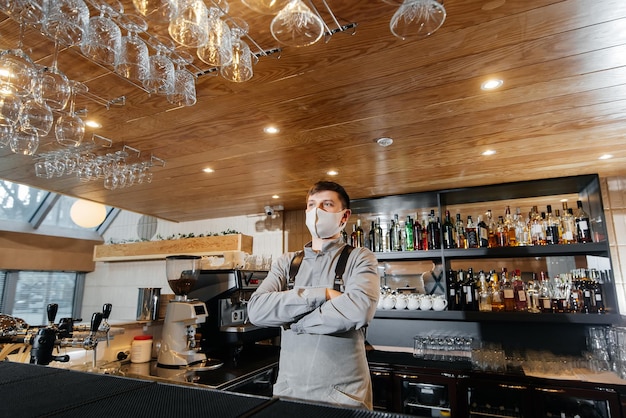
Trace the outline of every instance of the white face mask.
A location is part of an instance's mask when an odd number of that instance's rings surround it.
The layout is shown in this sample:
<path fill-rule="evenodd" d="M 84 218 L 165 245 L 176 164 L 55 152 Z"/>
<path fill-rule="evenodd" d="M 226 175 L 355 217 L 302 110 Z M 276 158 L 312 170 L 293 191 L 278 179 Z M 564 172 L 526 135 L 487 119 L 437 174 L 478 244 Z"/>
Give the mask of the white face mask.
<path fill-rule="evenodd" d="M 339 212 L 327 212 L 319 208 L 315 208 L 314 210 L 310 210 L 306 212 L 306 224 L 312 236 L 322 239 L 333 237 L 343 229 L 344 225 L 341 220 L 346 211 L 346 210 Z"/>

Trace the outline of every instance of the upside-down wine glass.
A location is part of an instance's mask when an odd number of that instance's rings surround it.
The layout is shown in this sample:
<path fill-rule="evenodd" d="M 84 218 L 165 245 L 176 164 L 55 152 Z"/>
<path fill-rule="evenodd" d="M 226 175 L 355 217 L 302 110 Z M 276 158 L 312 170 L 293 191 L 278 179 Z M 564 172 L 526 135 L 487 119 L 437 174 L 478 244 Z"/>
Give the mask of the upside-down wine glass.
<path fill-rule="evenodd" d="M 185 68 L 185 67 L 193 62 L 193 58 L 190 54 L 183 51 L 179 51 L 172 57 L 175 65 L 174 82 L 172 92 L 167 94 L 167 99 L 169 103 L 181 106 L 193 106 L 196 102 L 196 89 L 195 85 L 196 79 L 195 75 Z"/>
<path fill-rule="evenodd" d="M 275 16 L 271 23 L 270 28 L 273 37 L 282 44 L 289 46 L 301 47 L 310 45 L 319 41 L 324 33 L 324 23 L 321 18 L 300 0 L 290 0 L 288 4 Z"/>
<path fill-rule="evenodd" d="M 127 35 L 122 37 L 120 53 L 117 64 L 115 68 L 115 72 L 132 81 L 140 84 L 146 77 L 148 73 L 149 63 L 149 56 L 148 47 L 138 34 L 147 30 L 148 26 L 145 20 L 140 15 L 133 15 L 125 14 L 120 17 L 120 25 L 128 31 Z"/>
<path fill-rule="evenodd" d="M 391 18 L 390 25 L 390 29 L 393 35 L 403 40 L 410 38 L 423 38 L 429 36 L 442 26 L 446 17 L 446 12 L 444 6 L 437 0 L 405 0 Z"/>
<path fill-rule="evenodd" d="M 43 31 L 60 43 L 66 46 L 72 46 L 80 44 L 88 27 L 89 21 L 89 8 L 83 0 L 51 0 L 49 4 L 48 12 L 44 19 L 43 26 Z"/>
<path fill-rule="evenodd" d="M 175 68 L 173 63 L 169 56 L 170 52 L 174 50 L 174 45 L 172 41 L 165 37 L 161 36 L 154 36 L 148 41 L 155 50 L 156 54 L 149 57 L 149 67 L 147 75 L 143 82 L 143 87 L 151 93 L 155 93 L 165 95 L 171 93 L 174 87 L 175 73 Z"/>
<path fill-rule="evenodd" d="M 83 93 L 87 92 L 87 86 L 82 83 L 75 81 L 71 81 L 71 86 L 72 96 L 70 100 L 69 113 L 58 117 L 55 124 L 55 136 L 58 143 L 66 147 L 77 147 L 82 143 L 85 132 L 85 124 L 81 118 L 75 113 L 75 98 L 77 93 Z"/>
<path fill-rule="evenodd" d="M 247 23 L 240 19 L 233 18 L 228 21 L 233 22 L 231 30 L 232 38 L 232 58 L 231 62 L 221 67 L 220 72 L 221 76 L 230 81 L 235 82 L 245 82 L 253 77 L 253 60 L 256 60 L 256 56 L 252 54 L 250 49 L 246 42 L 240 39 L 247 34 L 248 28 Z"/>
<path fill-rule="evenodd" d="M 16 131 L 12 136 L 9 141 L 9 145 L 11 150 L 16 154 L 31 156 L 35 154 L 39 144 L 39 135 L 31 133 L 22 131 Z"/>
<path fill-rule="evenodd" d="M 34 63 L 28 55 L 22 50 L 25 31 L 25 23 L 20 21 L 20 30 L 17 47 L 14 49 L 3 50 L 0 54 L 0 80 L 3 90 L 10 92 L 22 98 L 30 97 L 32 95 L 36 72 L 36 68 Z"/>
<path fill-rule="evenodd" d="M 208 34 L 207 30 L 208 22 L 208 10 L 203 0 L 178 0 L 178 8 L 175 15 L 171 18 L 168 29 L 169 33 L 173 40 L 182 45 L 187 47 L 196 48 L 203 46 L 208 40 Z"/>
<path fill-rule="evenodd" d="M 120 52 L 122 35 L 121 30 L 113 19 L 123 13 L 124 9 L 122 4 L 117 0 L 91 0 L 94 7 L 100 11 L 100 15 L 92 17 L 89 21 L 88 28 L 81 44 L 80 48 L 83 54 L 88 57 L 99 63 L 115 67 Z"/>
<path fill-rule="evenodd" d="M 286 6 L 289 0 L 241 0 L 243 4 L 255 12 L 267 15 L 276 15 L 280 10 Z"/>
<path fill-rule="evenodd" d="M 220 67 L 231 62 L 232 58 L 232 36 L 231 31 L 227 23 L 222 20 L 222 16 L 228 12 L 228 3 L 224 0 L 215 0 L 216 5 L 209 7 L 208 24 L 208 35 L 207 42 L 202 46 L 198 48 L 196 52 L 199 59 L 210 66 Z"/>

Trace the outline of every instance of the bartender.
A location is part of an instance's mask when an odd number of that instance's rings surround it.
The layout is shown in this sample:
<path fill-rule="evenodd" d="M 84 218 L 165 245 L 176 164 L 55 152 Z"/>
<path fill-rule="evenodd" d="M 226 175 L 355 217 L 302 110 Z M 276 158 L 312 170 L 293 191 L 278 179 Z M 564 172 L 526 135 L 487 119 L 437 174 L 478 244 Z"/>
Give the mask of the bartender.
<path fill-rule="evenodd" d="M 337 272 L 346 245 L 340 235 L 351 214 L 349 197 L 343 187 L 336 183 L 323 181 L 315 184 L 307 193 L 306 224 L 313 238 L 300 252 L 286 253 L 276 260 L 266 278 L 249 300 L 248 311 L 250 321 L 258 326 L 282 327 L 281 349 L 278 377 L 272 391 L 276 397 L 329 402 L 336 405 L 372 409 L 372 388 L 365 347 L 365 330 L 375 313 L 380 291 L 376 256 L 365 247 L 350 248 L 342 274 Z M 336 289 L 336 273 L 341 275 L 340 288 Z M 290 271 L 298 270 L 290 279 Z"/>

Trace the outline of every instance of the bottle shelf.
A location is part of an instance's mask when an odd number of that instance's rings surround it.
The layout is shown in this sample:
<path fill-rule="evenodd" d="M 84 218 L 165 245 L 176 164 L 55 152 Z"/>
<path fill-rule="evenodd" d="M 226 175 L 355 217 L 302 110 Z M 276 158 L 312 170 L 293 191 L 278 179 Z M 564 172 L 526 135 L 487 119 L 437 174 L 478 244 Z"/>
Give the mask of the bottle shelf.
<path fill-rule="evenodd" d="M 565 313 L 540 313 L 536 314 L 525 312 L 489 312 L 467 311 L 442 311 L 400 310 L 392 309 L 388 310 L 378 309 L 374 317 L 382 319 L 418 319 L 440 321 L 459 321 L 482 322 L 505 322 L 550 323 L 570 323 L 596 325 L 615 325 L 624 323 L 621 315 L 613 313 L 599 314 Z"/>
<path fill-rule="evenodd" d="M 579 244 L 565 244 L 533 246 L 502 247 L 492 248 L 448 249 L 439 250 L 417 251 L 378 252 L 374 253 L 379 261 L 400 260 L 415 260 L 441 258 L 443 255 L 446 259 L 485 258 L 533 257 L 587 255 L 606 256 L 609 250 L 607 242 L 603 242 Z"/>

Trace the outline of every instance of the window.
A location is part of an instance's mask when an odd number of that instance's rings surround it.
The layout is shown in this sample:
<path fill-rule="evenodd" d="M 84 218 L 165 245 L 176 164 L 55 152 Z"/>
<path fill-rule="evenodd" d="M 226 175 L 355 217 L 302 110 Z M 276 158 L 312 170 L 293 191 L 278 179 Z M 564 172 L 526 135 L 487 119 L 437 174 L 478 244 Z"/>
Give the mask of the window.
<path fill-rule="evenodd" d="M 48 304 L 55 303 L 59 306 L 55 322 L 58 322 L 60 318 L 68 317 L 75 318 L 80 315 L 84 280 L 84 273 L 68 272 L 22 271 L 5 271 L 0 276 L 0 289 L 2 295 L 0 309 L 3 313 L 21 318 L 31 326 L 48 324 L 47 311 Z"/>

